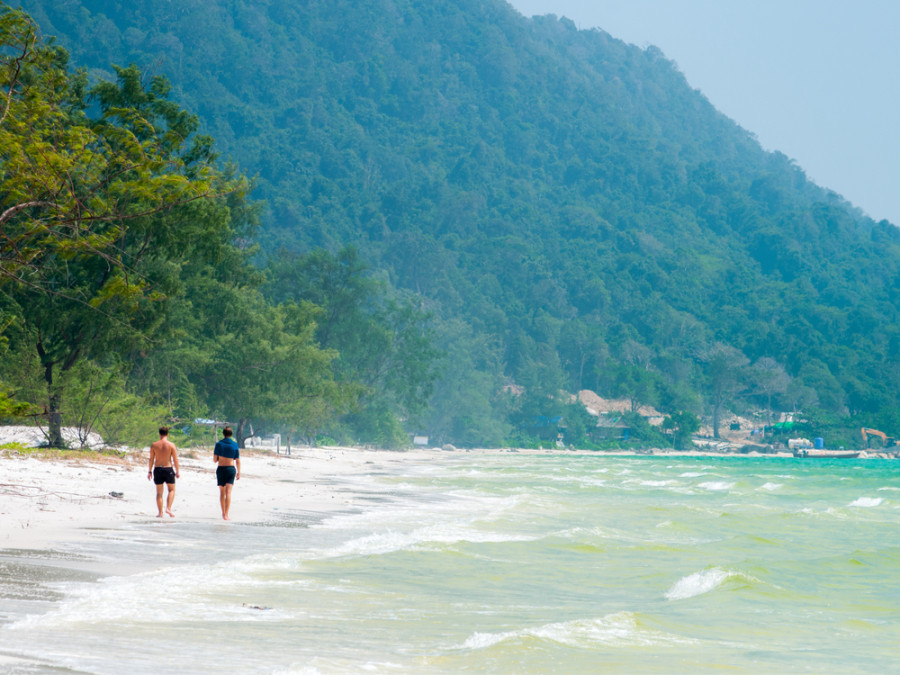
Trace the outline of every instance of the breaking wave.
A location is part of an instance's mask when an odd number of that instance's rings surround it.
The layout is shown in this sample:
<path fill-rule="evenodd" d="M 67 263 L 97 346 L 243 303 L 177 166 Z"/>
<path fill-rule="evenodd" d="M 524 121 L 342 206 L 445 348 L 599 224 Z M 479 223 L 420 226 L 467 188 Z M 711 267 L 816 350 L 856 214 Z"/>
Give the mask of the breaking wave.
<path fill-rule="evenodd" d="M 694 573 L 680 579 L 664 594 L 667 600 L 682 600 L 698 596 L 717 589 L 730 580 L 758 581 L 739 572 L 732 571 L 717 567 Z"/>
<path fill-rule="evenodd" d="M 880 506 L 883 502 L 883 498 L 878 498 L 860 497 L 854 501 L 849 504 L 849 506 L 854 507 L 868 508 Z"/>
<path fill-rule="evenodd" d="M 600 645 L 611 646 L 641 646 L 694 643 L 691 639 L 658 631 L 641 626 L 637 616 L 631 612 L 620 612 L 593 619 L 583 619 L 564 622 L 551 623 L 531 628 L 495 633 L 476 632 L 467 639 L 461 648 L 471 650 L 485 649 L 504 642 L 518 642 L 532 640 L 546 641 L 572 647 L 587 648 Z"/>

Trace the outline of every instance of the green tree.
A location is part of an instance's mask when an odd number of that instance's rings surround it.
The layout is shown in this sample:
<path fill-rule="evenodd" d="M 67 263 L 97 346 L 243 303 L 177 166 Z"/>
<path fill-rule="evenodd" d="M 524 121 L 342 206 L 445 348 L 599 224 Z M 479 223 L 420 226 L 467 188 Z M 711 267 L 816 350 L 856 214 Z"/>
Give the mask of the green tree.
<path fill-rule="evenodd" d="M 118 82 L 101 82 L 87 93 L 83 74 L 71 78 L 66 71 L 66 53 L 40 44 L 33 23 L 23 13 L 7 10 L 0 14 L 0 39 L 5 53 L 0 68 L 3 112 L 0 121 L 0 267 L 5 311 L 18 318 L 40 359 L 45 383 L 50 446 L 63 445 L 61 410 L 65 375 L 80 361 L 123 351 L 148 339 L 164 319 L 169 297 L 177 292 L 179 268 L 205 240 L 231 236 L 227 219 L 196 221 L 188 217 L 194 204 L 246 188 L 244 180 L 223 181 L 214 169 L 210 138 L 195 135 L 199 120 L 166 99 L 170 88 L 164 78 L 153 78 L 146 88 L 136 67 L 117 69 Z M 96 119 L 87 115 L 92 103 L 100 110 Z"/>
<path fill-rule="evenodd" d="M 563 389 L 565 377 L 555 354 L 547 349 L 536 358 L 531 360 L 522 374 L 521 385 L 524 390 L 515 400 L 515 405 L 509 417 L 520 433 L 540 438 L 544 442 L 556 443 L 563 422 L 569 396 Z"/>
<path fill-rule="evenodd" d="M 31 408 L 28 403 L 17 399 L 10 390 L 0 387 L 0 418 L 20 417 L 30 412 Z M 9 353 L 9 340 L 2 332 L 12 323 L 12 319 L 8 318 L 4 326 L 0 326 L 0 364 L 14 362 Z M 0 367 L 0 383 L 3 382 L 5 368 Z M 2 305 L 0 305 L 0 316 L 2 316 Z"/>
<path fill-rule="evenodd" d="M 629 441 L 633 443 L 638 443 L 644 447 L 660 447 L 664 444 L 666 440 L 664 436 L 657 427 L 652 426 L 647 419 L 637 413 L 631 411 L 623 413 L 622 420 L 630 429 Z"/>
<path fill-rule="evenodd" d="M 15 398 L 11 397 L 9 392 L 5 391 L 0 391 L 0 418 L 20 417 L 26 414 L 30 408 L 28 403 L 16 400 Z"/>
<path fill-rule="evenodd" d="M 489 341 L 482 335 L 475 335 L 471 327 L 460 319 L 441 323 L 436 338 L 436 345 L 440 354 L 437 365 L 440 375 L 435 386 L 440 395 L 434 397 L 433 403 L 423 422 L 425 429 L 436 444 L 449 443 L 463 447 L 500 447 L 511 431 L 508 415 L 512 397 L 503 391 L 501 378 L 496 375 L 501 346 L 494 341 Z"/>
<path fill-rule="evenodd" d="M 719 423 L 722 412 L 738 392 L 743 391 L 746 386 L 744 375 L 745 369 L 749 361 L 740 351 L 724 343 L 715 343 L 702 352 L 700 359 L 703 364 L 706 376 L 706 390 L 713 417 L 713 433 L 715 438 L 719 438 Z"/>
<path fill-rule="evenodd" d="M 663 422 L 662 428 L 666 431 L 672 434 L 672 444 L 674 449 L 684 449 L 692 447 L 690 440 L 692 434 L 696 432 L 700 429 L 700 420 L 697 416 L 689 412 L 683 411 L 666 417 Z"/>
<path fill-rule="evenodd" d="M 584 405 L 577 399 L 574 401 L 566 404 L 564 408 L 563 417 L 565 428 L 565 441 L 567 445 L 577 448 L 584 447 L 589 443 L 591 433 L 596 426 L 597 422 L 597 418 L 589 413 Z"/>
<path fill-rule="evenodd" d="M 345 420 L 360 439 L 395 445 L 398 441 L 399 419 L 405 419 L 410 426 L 415 426 L 427 408 L 436 377 L 434 338 L 428 315 L 410 302 L 388 298 L 384 286 L 373 280 L 355 248 L 349 247 L 334 255 L 320 249 L 302 257 L 285 252 L 270 263 L 267 296 L 274 301 L 309 301 L 322 308 L 315 335 L 322 346 L 339 354 L 335 364 L 336 379 L 345 387 L 358 387 L 359 398 L 355 407 Z"/>
<path fill-rule="evenodd" d="M 204 398 L 214 413 L 236 422 L 235 437 L 241 448 L 249 436 L 252 421 L 271 421 L 301 427 L 308 439 L 313 437 L 329 418 L 346 410 L 355 392 L 334 382 L 330 366 L 337 352 L 319 349 L 314 337 L 316 308 L 307 303 L 302 306 L 286 303 L 276 306 L 266 306 L 256 291 L 248 289 L 233 295 L 220 321 L 204 337 L 199 347 L 208 354 L 194 378 L 205 393 Z"/>
<path fill-rule="evenodd" d="M 768 423 L 772 423 L 772 396 L 785 393 L 791 383 L 791 379 L 782 365 L 770 357 L 761 357 L 755 361 L 750 371 L 750 375 L 755 392 L 764 398 L 768 415 Z"/>
<path fill-rule="evenodd" d="M 754 360 L 771 353 L 796 378 L 790 394 L 773 394 L 774 405 L 814 389 L 820 406 L 845 416 L 900 407 L 900 387 L 894 386 L 900 361 L 900 314 L 894 286 L 900 269 L 900 229 L 885 221 L 875 223 L 842 199 L 813 183 L 785 155 L 765 151 L 753 137 L 712 107 L 658 51 L 626 44 L 600 31 L 581 31 L 558 17 L 524 18 L 501 0 L 480 3 L 410 0 L 383 12 L 378 2 L 272 3 L 263 20 L 248 20 L 246 4 L 213 0 L 190 3 L 24 0 L 92 72 L 104 72 L 110 61 L 167 67 L 185 106 L 201 114 L 226 153 L 259 178 L 255 194 L 266 200 L 260 236 L 264 256 L 282 246 L 301 252 L 354 246 L 391 298 L 409 291 L 433 316 L 434 329 L 459 320 L 471 326 L 474 345 L 502 345 L 502 358 L 478 363 L 474 375 L 484 412 L 464 416 L 492 435 L 509 421 L 486 383 L 523 380 L 533 360 L 555 350 L 569 389 L 589 388 L 609 395 L 603 367 L 610 353 L 622 364 L 660 372 L 659 408 L 694 411 L 701 395 L 717 410 L 698 345 L 721 341 Z M 185 401 L 200 399 L 181 371 L 165 382 Z M 457 387 L 438 388 L 430 401 L 444 409 L 458 407 Z M 651 357 L 635 361 L 629 340 L 648 348 Z M 350 339 L 334 367 L 345 377 L 343 358 L 354 350 Z M 401 416 L 400 405 L 390 400 L 387 414 Z"/>
<path fill-rule="evenodd" d="M 612 368 L 613 372 L 612 379 L 612 394 L 617 397 L 623 397 L 629 399 L 631 411 L 636 413 L 642 405 L 655 404 L 658 397 L 661 384 L 659 375 L 642 366 L 623 364 L 614 364 Z"/>
<path fill-rule="evenodd" d="M 136 264 L 152 242 L 141 239 L 142 247 L 126 252 L 120 242 L 133 220 L 148 222 L 149 217 L 188 202 L 222 193 L 213 180 L 209 137 L 193 135 L 199 121 L 166 99 L 170 87 L 164 78 L 156 76 L 145 90 L 137 67 L 117 69 L 118 83 L 101 82 L 87 93 L 85 73 L 69 76 L 66 51 L 45 44 L 37 37 L 35 23 L 22 11 L 0 8 L 0 186 L 0 276 L 27 286 L 46 286 L 53 282 L 41 276 L 42 267 L 59 258 L 69 261 L 84 256 L 101 258 L 112 268 L 100 297 L 77 297 L 80 302 L 100 304 L 112 295 L 130 296 L 147 292 L 147 284 Z M 96 119 L 88 118 L 89 99 L 98 104 L 102 114 Z"/>
<path fill-rule="evenodd" d="M 133 447 L 142 445 L 148 431 L 165 418 L 165 409 L 161 406 L 152 404 L 146 399 L 127 390 L 127 378 L 121 365 L 102 367 L 91 361 L 81 360 L 66 374 L 64 386 L 66 392 L 64 414 L 74 428 L 80 445 L 86 446 L 92 433 L 98 433 L 107 445 L 125 445 Z"/>

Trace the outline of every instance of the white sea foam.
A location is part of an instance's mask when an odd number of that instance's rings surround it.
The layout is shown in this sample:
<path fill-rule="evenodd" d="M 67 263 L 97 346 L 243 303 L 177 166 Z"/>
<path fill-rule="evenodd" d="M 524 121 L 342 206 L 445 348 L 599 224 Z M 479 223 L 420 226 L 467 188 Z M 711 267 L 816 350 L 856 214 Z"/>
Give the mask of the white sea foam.
<path fill-rule="evenodd" d="M 326 673 L 372 672 L 376 673 L 393 672 L 408 672 L 404 664 L 388 661 L 367 661 L 361 663 L 354 659 L 316 656 L 309 663 L 293 665 L 286 669 L 275 669 L 271 675 L 320 675 Z"/>
<path fill-rule="evenodd" d="M 246 589 L 271 585 L 243 573 L 231 562 L 212 565 L 201 565 L 172 568 L 126 577 L 107 577 L 96 583 L 83 583 L 64 586 L 68 596 L 47 613 L 29 616 L 9 626 L 12 630 L 102 624 L 151 624 L 155 622 L 168 623 L 173 621 L 201 623 L 213 620 L 225 622 L 268 621 L 277 622 L 299 617 L 279 610 L 261 611 L 250 603 L 236 602 L 234 596 L 223 597 L 219 592 L 219 585 L 209 583 L 211 579 L 228 579 L 228 588 L 240 588 L 247 598 Z M 298 580 L 290 585 L 300 586 L 308 584 L 306 580 Z"/>
<path fill-rule="evenodd" d="M 337 514 L 324 519 L 313 527 L 325 529 L 360 529 L 369 531 L 381 529 L 384 523 L 390 523 L 399 528 L 405 525 L 415 526 L 429 520 L 447 520 L 455 522 L 470 521 L 476 518 L 495 518 L 507 512 L 519 509 L 524 499 L 530 495 L 519 494 L 501 497 L 492 497 L 470 492 L 443 492 L 433 501 L 399 501 L 394 503 L 378 505 L 361 512 Z"/>
<path fill-rule="evenodd" d="M 585 619 L 552 623 L 525 629 L 495 633 L 475 633 L 468 638 L 460 648 L 468 650 L 480 650 L 508 641 L 538 639 L 571 647 L 588 648 L 600 645 L 611 646 L 643 646 L 671 644 L 693 644 L 694 640 L 649 629 L 640 626 L 634 614 L 630 612 L 620 612 L 595 619 Z"/>
<path fill-rule="evenodd" d="M 798 512 L 805 515 L 810 516 L 816 519 L 823 519 L 845 521 L 853 517 L 844 507 L 829 507 L 822 509 L 811 507 L 804 507 Z"/>
<path fill-rule="evenodd" d="M 595 478 L 591 476 L 547 476 L 547 479 L 555 483 L 572 484 L 579 486 L 599 487 L 603 487 L 608 483 L 604 480 L 599 478 Z M 535 488 L 529 487 L 527 488 L 523 488 L 523 490 L 530 491 Z"/>
<path fill-rule="evenodd" d="M 531 536 L 482 531 L 461 525 L 449 524 L 438 524 L 416 529 L 408 532 L 392 531 L 379 532 L 352 539 L 337 547 L 320 552 L 321 557 L 335 557 L 381 555 L 403 550 L 422 550 L 434 545 L 451 545 L 465 542 L 478 543 L 496 543 L 535 540 Z"/>
<path fill-rule="evenodd" d="M 680 474 L 680 477 L 689 478 L 702 477 L 700 476 L 706 475 L 705 474 L 698 472 L 685 472 Z"/>
<path fill-rule="evenodd" d="M 664 487 L 672 484 L 672 481 L 664 480 L 645 480 L 640 482 L 640 485 L 648 487 Z"/>
<path fill-rule="evenodd" d="M 849 506 L 854 507 L 858 507 L 867 508 L 876 507 L 882 504 L 884 498 L 877 498 L 861 497 L 849 504 Z"/>
<path fill-rule="evenodd" d="M 708 481 L 699 484 L 699 487 L 712 491 L 724 491 L 729 489 L 734 486 L 735 482 L 721 481 Z"/>
<path fill-rule="evenodd" d="M 767 482 L 760 488 L 768 491 L 773 491 L 778 489 L 784 485 L 782 484 L 771 482 Z"/>
<path fill-rule="evenodd" d="M 682 600 L 704 594 L 717 588 L 735 574 L 718 567 L 705 570 L 689 575 L 680 579 L 666 592 L 665 597 L 669 600 Z"/>
<path fill-rule="evenodd" d="M 354 512 L 318 519 L 298 528 L 238 523 L 222 527 L 206 521 L 162 529 L 154 524 L 92 534 L 84 555 L 125 562 L 123 571 L 169 565 L 158 573 L 88 583 L 39 581 L 51 597 L 26 624 L 19 617 L 33 606 L 30 602 L 4 604 L 10 622 L 0 626 L 0 651 L 29 655 L 52 668 L 83 672 L 143 672 L 154 659 L 175 658 L 185 671 L 212 670 L 204 644 L 212 624 L 241 637 L 217 644 L 215 667 L 236 672 L 419 672 L 428 668 L 447 671 L 537 672 L 551 663 L 558 672 L 678 670 L 690 672 L 713 660 L 731 663 L 737 671 L 756 672 L 759 652 L 778 642 L 784 657 L 769 651 L 771 671 L 791 670 L 795 651 L 807 647 L 819 635 L 840 633 L 847 612 L 876 627 L 883 619 L 880 607 L 859 608 L 858 596 L 889 587 L 895 573 L 890 555 L 869 556 L 866 572 L 851 584 L 830 584 L 811 594 L 795 592 L 798 566 L 783 565 L 784 547 L 771 545 L 788 534 L 799 551 L 863 549 L 899 517 L 886 473 L 838 485 L 829 471 L 782 477 L 762 469 L 748 477 L 746 466 L 765 466 L 766 460 L 725 459 L 714 467 L 649 460 L 631 463 L 631 476 L 617 475 L 625 459 L 599 457 L 577 465 L 588 479 L 579 484 L 579 471 L 548 473 L 523 454 L 514 468 L 501 456 L 479 477 L 465 477 L 462 463 L 418 480 L 408 475 L 373 474 L 372 489 L 354 499 Z M 823 672 L 847 672 L 863 659 L 879 672 L 890 672 L 895 656 L 884 640 L 848 640 L 839 653 L 810 652 L 810 668 Z M 685 614 L 694 605 L 708 606 L 716 614 L 716 632 L 703 634 L 701 650 L 684 638 Z M 747 599 L 765 607 L 767 620 L 748 634 L 746 628 Z M 715 562 L 742 559 L 765 571 L 764 582 Z M 787 486 L 802 483 L 788 501 L 764 491 L 766 481 Z M 875 510 L 846 506 L 861 497 L 885 499 Z M 705 493 L 702 481 L 752 488 Z M 640 480 L 672 480 L 669 488 L 639 487 Z M 605 477 L 611 488 L 591 490 L 583 486 Z M 534 544 L 494 544 L 517 537 L 533 538 Z M 753 522 L 762 509 L 774 509 L 779 516 Z M 399 549 L 416 553 L 381 556 L 366 553 Z M 625 502 L 621 494 L 630 490 L 641 498 Z M 253 555 L 228 562 L 243 549 Z M 671 498 L 684 488 L 692 498 Z M 348 560 L 329 557 L 353 550 Z M 820 612 L 824 600 L 836 611 Z M 274 607 L 261 613 L 253 605 Z"/>
<path fill-rule="evenodd" d="M 502 533 L 505 527 L 495 528 L 492 523 L 508 519 L 510 514 L 519 514 L 530 509 L 544 510 L 545 497 L 533 491 L 499 497 L 490 497 L 469 491 L 442 492 L 434 501 L 410 500 L 378 505 L 363 512 L 339 514 L 323 520 L 317 527 L 333 531 L 345 531 L 349 535 L 341 544 L 304 551 L 308 558 L 323 559 L 350 556 L 383 555 L 402 550 L 422 550 L 465 542 L 478 543 L 493 543 L 534 540 L 530 535 Z"/>

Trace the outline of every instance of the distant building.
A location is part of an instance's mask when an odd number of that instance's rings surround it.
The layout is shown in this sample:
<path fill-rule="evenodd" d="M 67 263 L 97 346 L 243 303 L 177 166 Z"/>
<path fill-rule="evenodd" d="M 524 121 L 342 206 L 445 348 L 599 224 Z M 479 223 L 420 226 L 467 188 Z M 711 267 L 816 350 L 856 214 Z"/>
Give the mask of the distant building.
<path fill-rule="evenodd" d="M 631 412 L 631 402 L 626 399 L 606 399 L 590 390 L 583 390 L 578 393 L 577 397 L 582 403 L 590 414 L 599 418 L 605 415 L 613 415 L 617 414 L 620 418 L 622 413 Z M 644 418 L 652 426 L 661 426 L 666 417 L 649 404 L 638 407 L 637 414 Z"/>
<path fill-rule="evenodd" d="M 598 415 L 597 425 L 591 433 L 591 436 L 597 440 L 628 440 L 631 430 L 631 426 L 622 421 L 620 413 L 603 413 Z"/>

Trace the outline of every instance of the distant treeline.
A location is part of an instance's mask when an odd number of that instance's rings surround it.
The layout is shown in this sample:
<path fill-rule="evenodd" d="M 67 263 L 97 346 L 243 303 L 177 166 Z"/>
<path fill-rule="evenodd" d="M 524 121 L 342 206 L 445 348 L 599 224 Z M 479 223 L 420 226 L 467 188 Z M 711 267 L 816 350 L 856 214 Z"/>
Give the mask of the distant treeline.
<path fill-rule="evenodd" d="M 408 442 L 399 420 L 421 409 L 433 378 L 430 368 L 432 353 L 423 316 L 409 302 L 387 298 L 384 288 L 371 279 L 351 248 L 334 257 L 321 252 L 302 257 L 284 255 L 264 271 L 253 264 L 256 211 L 247 198 L 249 181 L 215 156 L 211 137 L 198 133 L 199 120 L 169 99 L 169 83 L 161 76 L 146 79 L 136 67 L 117 68 L 115 80 L 90 83 L 84 71 L 69 72 L 66 51 L 38 38 L 29 16 L 7 8 L 0 15 L 2 113 L 0 117 L 0 351 L 0 418 L 35 418 L 48 427 L 48 443 L 63 446 L 62 426 L 76 426 L 83 442 L 92 430 L 110 443 L 140 443 L 156 425 L 166 420 L 187 435 L 197 417 L 232 422 L 240 442 L 256 431 L 283 431 L 297 440 L 312 442 L 322 433 L 394 447 Z"/>
<path fill-rule="evenodd" d="M 216 149 L 254 179 L 253 204 L 241 190 L 240 215 L 228 240 L 250 273 L 236 275 L 257 308 L 296 307 L 311 328 L 309 345 L 322 352 L 333 394 L 303 410 L 321 415 L 303 434 L 330 433 L 362 442 L 397 442 L 409 431 L 462 446 L 541 443 L 557 431 L 549 421 L 564 418 L 568 442 L 589 446 L 589 424 L 561 393 L 586 389 L 655 406 L 669 415 L 704 415 L 716 425 L 723 410 L 802 410 L 818 432 L 836 438 L 855 425 L 898 431 L 898 233 L 893 224 L 869 220 L 838 196 L 811 183 L 787 156 L 763 151 L 753 136 L 716 111 L 656 48 L 641 49 L 554 17 L 524 19 L 502 0 L 391 0 L 311 2 L 51 2 L 24 2 L 40 26 L 86 66 L 84 95 L 100 80 L 122 80 L 112 65 L 134 63 L 173 82 L 168 98 L 200 115 L 198 130 L 216 138 Z M 247 384 L 259 397 L 259 407 L 209 399 L 220 388 L 189 358 L 179 366 L 185 386 L 171 388 L 160 402 L 178 418 L 196 410 L 296 427 L 297 410 L 272 415 L 274 383 Z M 156 397 L 148 364 L 131 369 L 125 391 Z M 160 335 L 146 359 L 173 349 L 174 339 Z M 256 332 L 234 327 L 235 341 L 256 344 Z M 639 444 L 659 441 L 635 422 Z M 221 160 L 216 171 L 238 180 Z"/>

